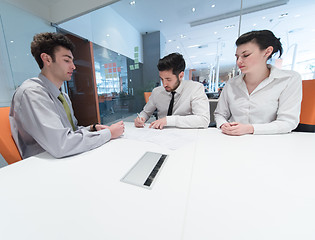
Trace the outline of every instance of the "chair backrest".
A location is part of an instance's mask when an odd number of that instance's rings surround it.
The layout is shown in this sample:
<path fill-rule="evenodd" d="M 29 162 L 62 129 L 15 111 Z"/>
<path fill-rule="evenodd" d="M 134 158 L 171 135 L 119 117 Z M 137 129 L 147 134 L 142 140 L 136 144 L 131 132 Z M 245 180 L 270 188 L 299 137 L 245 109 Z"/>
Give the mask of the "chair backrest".
<path fill-rule="evenodd" d="M 149 100 L 149 96 L 150 97 L 152 92 L 144 92 L 144 96 L 146 104 Z"/>
<path fill-rule="evenodd" d="M 296 131 L 309 132 L 315 132 L 315 79 L 313 80 L 302 80 L 303 96 L 301 106 L 300 122 L 298 127 L 297 127 Z"/>
<path fill-rule="evenodd" d="M 9 115 L 10 107 L 1 107 L 0 110 L 0 152 L 1 154 L 7 162 L 9 164 L 11 164 L 21 160 L 22 159 L 13 139 L 11 133 L 9 118 Z"/>
<path fill-rule="evenodd" d="M 304 124 L 308 124 L 315 125 L 315 80 L 304 80 L 303 82 L 302 80 L 303 92 L 303 97 L 302 101 L 301 106 L 300 123 Z"/>

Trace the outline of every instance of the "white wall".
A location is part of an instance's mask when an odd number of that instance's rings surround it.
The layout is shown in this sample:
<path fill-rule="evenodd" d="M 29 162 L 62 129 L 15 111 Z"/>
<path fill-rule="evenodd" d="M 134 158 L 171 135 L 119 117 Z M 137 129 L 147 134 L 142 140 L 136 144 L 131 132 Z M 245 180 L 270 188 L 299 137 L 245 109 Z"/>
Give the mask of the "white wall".
<path fill-rule="evenodd" d="M 13 5 L 26 11 L 34 15 L 53 23 L 60 23 L 74 18 L 81 15 L 103 7 L 111 4 L 120 0 L 116 0 L 64 0 L 52 1 L 46 0 L 0 0 L 1 1 L 6 1 Z"/>
<path fill-rule="evenodd" d="M 0 30 L 2 30 L 0 37 L 1 42 L 0 47 L 1 58 L 0 62 L 1 66 L 0 81 L 1 86 L 0 91 L 0 106 L 9 106 L 14 91 L 25 79 L 32 77 L 37 76 L 40 70 L 30 51 L 30 44 L 34 35 L 41 32 L 54 32 L 55 28 L 50 26 L 50 23 L 44 20 L 14 6 L 1 0 L 0 1 L 0 16 L 2 24 Z"/>
<path fill-rule="evenodd" d="M 64 23 L 59 25 L 62 28 L 68 31 L 78 35 L 106 48 L 128 57 L 134 60 L 134 47 L 139 47 L 139 61 L 143 63 L 143 56 L 142 37 L 140 33 L 131 25 L 123 18 L 118 14 L 109 6 L 104 8 L 100 9 Z"/>

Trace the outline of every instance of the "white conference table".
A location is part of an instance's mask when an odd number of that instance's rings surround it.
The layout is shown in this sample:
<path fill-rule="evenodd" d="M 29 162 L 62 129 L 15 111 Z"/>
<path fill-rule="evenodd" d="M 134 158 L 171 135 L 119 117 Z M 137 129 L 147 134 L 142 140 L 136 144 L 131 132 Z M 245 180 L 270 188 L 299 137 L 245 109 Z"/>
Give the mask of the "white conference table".
<path fill-rule="evenodd" d="M 0 169 L 0 240 L 42 240 L 85 239 L 172 240 L 183 239 L 187 240 L 214 239 L 234 240 L 281 239 L 315 239 L 315 134 L 303 133 L 263 136 L 248 135 L 239 137 L 226 136 L 215 128 L 190 130 L 186 129 L 166 129 L 161 131 L 176 131 L 180 134 L 192 136 L 192 140 L 176 150 L 170 150 L 164 145 L 127 138 L 113 140 L 98 148 L 82 154 L 62 159 L 55 159 L 46 152 Z M 169 155 L 151 190 L 124 183 L 120 180 L 146 151 L 165 153 Z M 132 123 L 126 123 L 126 133 L 133 130 Z"/>

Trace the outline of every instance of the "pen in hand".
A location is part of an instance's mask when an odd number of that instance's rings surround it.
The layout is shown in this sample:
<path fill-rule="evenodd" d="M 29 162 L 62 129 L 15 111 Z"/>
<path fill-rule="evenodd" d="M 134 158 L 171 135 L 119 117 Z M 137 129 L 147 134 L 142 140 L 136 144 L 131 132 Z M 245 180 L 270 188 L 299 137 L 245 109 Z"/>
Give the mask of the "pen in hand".
<path fill-rule="evenodd" d="M 142 121 L 142 118 L 141 118 L 139 113 L 137 113 L 137 115 L 140 121 Z M 144 123 L 141 125 L 144 126 Z"/>

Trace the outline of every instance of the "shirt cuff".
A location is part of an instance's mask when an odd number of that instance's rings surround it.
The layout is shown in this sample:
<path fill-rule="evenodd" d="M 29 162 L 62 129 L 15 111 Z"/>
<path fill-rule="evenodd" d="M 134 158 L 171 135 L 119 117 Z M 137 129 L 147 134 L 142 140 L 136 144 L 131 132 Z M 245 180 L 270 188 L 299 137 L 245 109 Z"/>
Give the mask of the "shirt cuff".
<path fill-rule="evenodd" d="M 219 130 L 221 126 L 225 123 L 226 123 L 228 122 L 224 119 L 225 120 L 222 119 L 218 119 L 220 120 L 216 120 L 216 126 Z"/>
<path fill-rule="evenodd" d="M 151 117 L 149 116 L 145 113 L 143 111 L 139 114 L 140 118 L 144 118 L 145 120 L 145 122 Z"/>
<path fill-rule="evenodd" d="M 252 125 L 254 129 L 253 135 L 254 134 L 270 134 L 267 129 L 267 132 L 266 130 L 266 126 L 263 126 L 266 124 L 262 125 L 264 124 L 252 124 Z"/>
<path fill-rule="evenodd" d="M 168 126 L 175 127 L 176 125 L 176 116 L 166 116 L 166 120 L 167 122 L 166 126 Z"/>
<path fill-rule="evenodd" d="M 102 137 L 103 138 L 105 139 L 105 142 L 109 141 L 111 138 L 111 133 L 109 129 L 104 129 L 96 132 L 99 133 Z"/>

